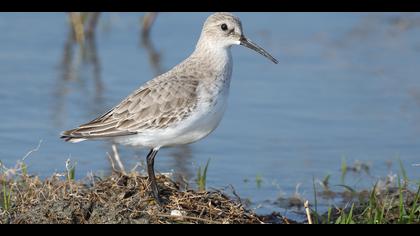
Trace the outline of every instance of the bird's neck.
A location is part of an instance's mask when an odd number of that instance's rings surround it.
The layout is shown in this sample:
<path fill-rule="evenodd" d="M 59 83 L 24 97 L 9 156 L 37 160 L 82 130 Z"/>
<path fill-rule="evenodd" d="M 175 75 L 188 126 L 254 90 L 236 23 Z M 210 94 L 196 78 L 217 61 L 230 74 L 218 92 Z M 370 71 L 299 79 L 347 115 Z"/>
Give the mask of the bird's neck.
<path fill-rule="evenodd" d="M 216 74 L 222 75 L 223 74 L 231 74 L 232 66 L 232 58 L 230 45 L 229 47 L 218 47 L 205 42 L 201 42 L 201 39 L 192 55 L 193 58 L 197 58 L 197 61 L 202 61 L 204 66 L 211 70 Z"/>

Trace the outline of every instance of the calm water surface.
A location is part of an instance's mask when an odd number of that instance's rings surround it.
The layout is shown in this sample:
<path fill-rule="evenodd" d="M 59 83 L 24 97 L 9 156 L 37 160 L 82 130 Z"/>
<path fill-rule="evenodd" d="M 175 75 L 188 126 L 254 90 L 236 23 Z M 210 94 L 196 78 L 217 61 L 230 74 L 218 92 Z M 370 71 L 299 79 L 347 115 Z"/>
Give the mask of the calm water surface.
<path fill-rule="evenodd" d="M 357 161 L 371 165 L 370 175 L 350 175 L 346 177 L 346 184 L 357 187 L 369 186 L 379 177 L 398 172 L 397 157 L 402 160 L 411 179 L 420 179 L 420 168 L 414 165 L 420 162 L 420 14 L 280 13 L 236 13 L 242 19 L 246 35 L 272 53 L 281 62 L 277 65 L 243 47 L 233 47 L 234 67 L 229 106 L 224 118 L 217 130 L 204 140 L 188 146 L 161 150 L 155 168 L 161 172 L 173 172 L 193 181 L 198 168 L 211 158 L 208 175 L 208 186 L 218 188 L 233 185 L 240 196 L 250 199 L 261 212 L 282 209 L 273 207 L 268 201 L 274 201 L 280 196 L 292 196 L 296 191 L 303 197 L 312 200 L 312 178 L 321 179 L 331 173 L 333 183 L 339 183 L 341 162 L 344 157 L 349 165 Z M 11 167 L 42 140 L 40 148 L 27 159 L 30 172 L 45 177 L 65 169 L 65 161 L 69 158 L 77 163 L 77 176 L 82 179 L 89 172 L 105 175 L 111 171 L 107 155 L 111 151 L 109 142 L 84 142 L 77 145 L 66 143 L 59 139 L 60 132 L 92 119 L 106 111 L 143 83 L 180 62 L 192 52 L 208 13 L 163 13 L 158 15 L 147 47 L 141 44 L 139 20 L 143 13 L 110 13 L 101 15 L 94 45 L 88 45 L 88 50 L 84 53 L 69 41 L 69 26 L 65 13 L 23 14 L 1 13 L 0 18 L 0 160 Z M 120 153 L 128 170 L 144 160 L 147 150 L 120 147 Z M 157 63 L 151 63 L 150 58 L 153 53 L 160 55 Z"/>

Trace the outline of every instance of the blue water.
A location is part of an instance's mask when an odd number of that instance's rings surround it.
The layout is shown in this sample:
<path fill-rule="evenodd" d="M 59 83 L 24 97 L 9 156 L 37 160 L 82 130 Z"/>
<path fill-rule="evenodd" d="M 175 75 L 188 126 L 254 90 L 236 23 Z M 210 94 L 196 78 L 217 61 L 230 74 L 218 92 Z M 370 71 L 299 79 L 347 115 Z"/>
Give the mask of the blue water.
<path fill-rule="evenodd" d="M 163 150 L 158 154 L 156 169 L 160 172 L 173 172 L 193 181 L 198 168 L 211 159 L 208 174 L 208 186 L 218 188 L 233 185 L 238 194 L 251 200 L 261 212 L 275 210 L 266 200 L 273 201 L 280 196 L 292 196 L 299 184 L 298 193 L 312 201 L 312 178 L 320 179 L 331 173 L 333 183 L 339 183 L 341 162 L 343 158 L 351 165 L 357 160 L 371 166 L 370 176 L 348 175 L 345 183 L 357 187 L 368 186 L 379 177 L 398 172 L 397 157 L 403 161 L 409 178 L 420 180 L 420 168 L 412 164 L 420 163 L 420 15 L 403 13 L 236 13 L 242 20 L 246 35 L 265 48 L 281 62 L 276 65 L 247 48 L 235 47 L 233 51 L 235 64 L 228 109 L 218 129 L 204 140 L 188 146 Z M 39 150 L 26 159 L 30 172 L 44 177 L 65 170 L 65 161 L 69 158 L 77 163 L 77 178 L 83 178 L 90 172 L 106 175 L 111 170 L 106 152 L 112 152 L 109 143 L 101 142 L 66 143 L 59 139 L 60 132 L 92 119 L 106 111 L 143 83 L 180 62 L 192 52 L 208 13 L 160 13 L 152 29 L 151 44 L 160 55 L 160 66 L 154 68 L 149 60 L 149 50 L 141 45 L 139 20 L 143 13 L 108 13 L 101 16 L 96 35 L 96 62 L 82 57 L 78 46 L 73 46 L 72 58 L 65 61 L 65 44 L 69 34 L 68 19 L 64 13 L 1 13 L 0 18 L 0 160 L 7 166 L 12 166 L 42 140 Z M 127 169 L 144 160 L 147 150 L 118 147 Z M 390 170 L 387 166 L 388 160 L 394 162 Z M 260 187 L 256 182 L 257 178 L 263 179 Z"/>

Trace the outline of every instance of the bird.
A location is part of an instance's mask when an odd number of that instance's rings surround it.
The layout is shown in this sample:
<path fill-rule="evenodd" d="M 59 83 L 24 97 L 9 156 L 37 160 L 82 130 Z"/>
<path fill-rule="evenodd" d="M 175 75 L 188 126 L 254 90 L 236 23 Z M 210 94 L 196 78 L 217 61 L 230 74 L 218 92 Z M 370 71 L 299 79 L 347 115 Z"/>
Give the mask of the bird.
<path fill-rule="evenodd" d="M 152 196 L 159 205 L 163 204 L 160 197 L 155 175 L 154 166 L 155 157 L 161 148 L 188 144 L 193 143 L 206 137 L 218 126 L 226 109 L 232 74 L 233 63 L 231 49 L 235 45 L 241 45 L 253 50 L 277 64 L 277 60 L 261 47 L 247 38 L 243 31 L 241 20 L 230 12 L 217 12 L 210 15 L 205 21 L 199 38 L 195 48 L 189 57 L 168 71 L 156 77 L 142 85 L 117 105 L 97 118 L 76 128 L 61 133 L 61 138 L 68 142 L 75 143 L 87 140 L 109 140 L 115 143 L 150 150 L 146 157 L 148 180 L 148 185 Z"/>

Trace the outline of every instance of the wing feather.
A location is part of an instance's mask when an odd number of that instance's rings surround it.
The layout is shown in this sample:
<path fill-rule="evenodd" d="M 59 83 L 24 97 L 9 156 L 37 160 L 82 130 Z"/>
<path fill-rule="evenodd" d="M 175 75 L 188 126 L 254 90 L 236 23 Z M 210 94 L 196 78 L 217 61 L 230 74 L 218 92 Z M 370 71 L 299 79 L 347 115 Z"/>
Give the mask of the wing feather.
<path fill-rule="evenodd" d="M 120 136 L 132 135 L 153 129 L 165 128 L 178 122 L 187 117 L 197 104 L 197 88 L 199 84 L 199 80 L 193 80 L 190 78 L 173 78 L 169 80 L 163 80 L 158 78 L 147 83 L 129 96 L 114 108 L 97 118 L 88 123 L 81 125 L 75 129 L 63 132 L 62 137 L 69 141 L 73 139 L 110 138 Z"/>

